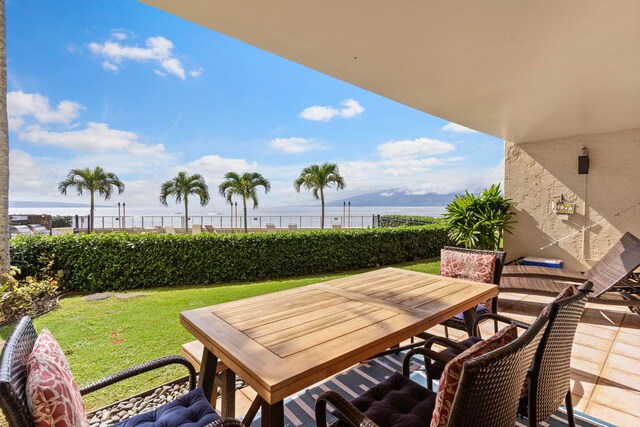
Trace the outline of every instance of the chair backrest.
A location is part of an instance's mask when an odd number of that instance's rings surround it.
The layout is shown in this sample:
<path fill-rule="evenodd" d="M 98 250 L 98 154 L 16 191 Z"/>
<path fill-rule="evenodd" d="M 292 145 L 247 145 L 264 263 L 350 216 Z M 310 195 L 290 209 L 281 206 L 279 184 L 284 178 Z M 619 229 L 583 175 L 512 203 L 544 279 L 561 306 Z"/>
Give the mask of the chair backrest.
<path fill-rule="evenodd" d="M 502 251 L 496 251 L 473 249 L 456 247 L 446 246 L 441 249 L 460 252 L 467 253 L 490 254 L 494 254 L 496 257 L 496 262 L 494 272 L 494 277 L 493 284 L 499 285 L 502 272 L 505 262 L 506 252 Z"/>
<path fill-rule="evenodd" d="M 288 227 L 289 230 L 296 230 L 298 229 L 298 225 L 296 224 L 289 224 Z"/>
<path fill-rule="evenodd" d="M 27 360 L 37 338 L 37 333 L 29 317 L 23 317 L 18 324 L 5 344 L 0 357 L 0 407 L 10 427 L 30 427 L 34 425 L 27 403 L 26 394 L 27 372 Z"/>
<path fill-rule="evenodd" d="M 176 231 L 174 227 L 166 227 L 165 230 L 166 234 L 176 234 Z"/>
<path fill-rule="evenodd" d="M 546 316 L 539 316 L 521 336 L 503 347 L 470 360 L 464 364 L 458 388 L 452 406 L 448 426 L 472 426 L 513 427 L 517 414 L 518 405 L 522 388 L 527 372 L 543 334 L 544 327 L 548 320 Z"/>
<path fill-rule="evenodd" d="M 621 238 L 600 260 L 584 273 L 585 277 L 593 283 L 594 296 L 597 297 L 606 292 L 612 287 L 632 273 L 636 269 L 640 266 L 640 239 L 627 231 Z"/>
<path fill-rule="evenodd" d="M 587 295 L 592 286 L 591 282 L 587 282 L 580 287 L 577 294 L 551 303 L 548 313 L 549 320 L 534 358 L 529 374 L 529 414 L 535 419 L 535 423 L 545 420 L 555 412 L 563 401 L 570 386 L 570 362 L 573 343 L 577 326 L 582 316 L 587 300 Z"/>
<path fill-rule="evenodd" d="M 202 233 L 202 226 L 197 224 L 195 225 L 193 225 L 191 230 L 193 235 L 203 234 Z"/>

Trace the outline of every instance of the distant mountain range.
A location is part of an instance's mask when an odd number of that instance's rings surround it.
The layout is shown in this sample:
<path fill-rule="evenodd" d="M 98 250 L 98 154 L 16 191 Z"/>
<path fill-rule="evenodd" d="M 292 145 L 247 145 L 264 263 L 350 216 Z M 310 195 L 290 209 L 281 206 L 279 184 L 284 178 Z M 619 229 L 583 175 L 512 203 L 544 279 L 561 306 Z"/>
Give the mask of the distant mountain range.
<path fill-rule="evenodd" d="M 74 203 L 56 202 L 50 202 L 28 201 L 9 201 L 9 207 L 12 208 L 88 208 L 89 204 Z M 103 205 L 97 205 L 94 207 L 110 207 Z"/>
<path fill-rule="evenodd" d="M 415 195 L 407 194 L 403 191 L 395 190 L 386 190 L 377 192 L 367 193 L 351 197 L 347 199 L 329 202 L 326 206 L 336 207 L 343 206 L 343 202 L 351 202 L 351 206 L 407 206 L 438 207 L 448 205 L 455 197 L 456 193 L 444 194 L 429 193 L 422 195 Z"/>

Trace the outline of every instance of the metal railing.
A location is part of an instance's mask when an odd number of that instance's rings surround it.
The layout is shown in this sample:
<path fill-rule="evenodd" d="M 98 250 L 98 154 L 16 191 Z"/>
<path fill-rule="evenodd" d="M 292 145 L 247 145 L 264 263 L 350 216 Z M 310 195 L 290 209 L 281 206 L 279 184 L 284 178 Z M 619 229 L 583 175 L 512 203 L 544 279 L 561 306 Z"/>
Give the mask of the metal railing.
<path fill-rule="evenodd" d="M 150 229 L 171 227 L 185 229 L 184 216 L 96 216 L 94 220 L 94 230 L 116 231 L 122 229 Z M 247 229 L 267 229 L 267 223 L 272 228 L 286 230 L 294 227 L 298 229 L 321 229 L 321 216 L 298 215 L 282 216 L 257 216 L 253 215 L 247 217 Z M 190 229 L 193 225 L 208 226 L 220 229 L 244 229 L 244 216 L 190 216 L 188 223 Z M 325 217 L 324 228 L 362 228 L 373 227 L 378 223 L 375 215 L 354 216 L 330 215 Z M 88 216 L 80 216 L 78 220 L 77 229 L 86 230 L 89 224 Z"/>

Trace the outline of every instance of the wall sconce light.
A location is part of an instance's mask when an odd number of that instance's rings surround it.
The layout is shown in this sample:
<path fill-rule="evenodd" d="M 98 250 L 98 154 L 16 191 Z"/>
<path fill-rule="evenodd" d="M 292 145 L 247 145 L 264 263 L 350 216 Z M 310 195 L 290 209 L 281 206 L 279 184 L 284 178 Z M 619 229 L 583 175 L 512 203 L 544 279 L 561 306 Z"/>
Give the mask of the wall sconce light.
<path fill-rule="evenodd" d="M 589 159 L 588 152 L 586 147 L 583 147 L 578 158 L 578 173 L 581 174 L 588 174 L 589 170 Z"/>

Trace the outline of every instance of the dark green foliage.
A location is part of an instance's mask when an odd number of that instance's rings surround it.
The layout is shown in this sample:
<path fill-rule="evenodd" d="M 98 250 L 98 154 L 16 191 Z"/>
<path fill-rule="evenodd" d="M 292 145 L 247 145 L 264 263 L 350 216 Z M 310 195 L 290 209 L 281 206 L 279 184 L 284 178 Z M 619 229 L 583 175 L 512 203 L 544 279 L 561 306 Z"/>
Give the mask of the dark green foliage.
<path fill-rule="evenodd" d="M 421 216 L 399 215 L 393 214 L 395 215 L 384 215 L 380 217 L 380 227 L 392 227 L 418 225 L 422 225 L 439 223 L 443 223 L 445 221 L 441 218 L 426 216 Z"/>
<path fill-rule="evenodd" d="M 67 227 L 72 227 L 73 225 L 73 220 L 72 216 L 65 216 L 57 215 L 52 217 L 52 227 L 54 228 Z"/>
<path fill-rule="evenodd" d="M 512 213 L 513 201 L 503 196 L 499 184 L 483 190 L 479 196 L 468 192 L 464 195 L 456 197 L 447 207 L 447 212 L 444 216 L 450 237 L 459 245 L 469 248 L 492 250 L 501 249 L 504 231 L 511 233 L 511 225 L 516 222 L 512 217 L 516 214 Z"/>
<path fill-rule="evenodd" d="M 451 243 L 444 226 L 436 224 L 429 226 L 346 230 L 308 231 L 292 233 L 262 233 L 219 235 L 212 234 L 190 235 L 164 235 L 115 233 L 90 235 L 36 236 L 13 239 L 11 243 L 11 260 L 26 276 L 41 268 L 38 261 L 40 254 L 55 255 L 55 268 L 65 271 L 60 283 L 62 290 L 97 291 L 165 286 L 176 286 L 254 280 L 343 271 L 384 265 L 438 256 L 441 247 Z"/>

